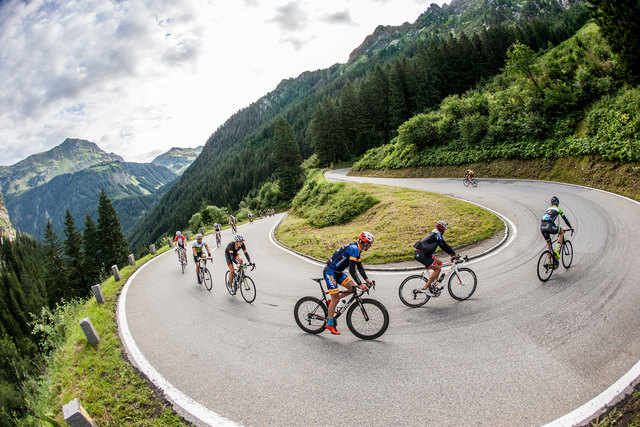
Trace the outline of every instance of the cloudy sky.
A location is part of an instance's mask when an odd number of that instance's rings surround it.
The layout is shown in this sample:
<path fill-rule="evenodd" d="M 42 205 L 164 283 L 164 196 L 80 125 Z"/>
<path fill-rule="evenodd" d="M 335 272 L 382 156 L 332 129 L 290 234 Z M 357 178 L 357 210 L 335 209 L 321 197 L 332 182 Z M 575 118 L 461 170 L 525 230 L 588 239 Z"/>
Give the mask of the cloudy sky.
<path fill-rule="evenodd" d="M 282 79 L 297 76 L 304 71 L 324 68 L 347 61 L 349 53 L 380 25 L 399 25 L 406 21 L 413 22 L 434 0 L 202 0 L 0 0 L 0 165 L 10 165 L 32 154 L 50 149 L 68 137 L 92 140 L 103 149 L 121 155 L 125 160 L 145 162 L 174 146 L 193 147 L 200 145 L 233 113 L 275 88 Z M 449 1 L 434 1 L 440 5 Z"/>

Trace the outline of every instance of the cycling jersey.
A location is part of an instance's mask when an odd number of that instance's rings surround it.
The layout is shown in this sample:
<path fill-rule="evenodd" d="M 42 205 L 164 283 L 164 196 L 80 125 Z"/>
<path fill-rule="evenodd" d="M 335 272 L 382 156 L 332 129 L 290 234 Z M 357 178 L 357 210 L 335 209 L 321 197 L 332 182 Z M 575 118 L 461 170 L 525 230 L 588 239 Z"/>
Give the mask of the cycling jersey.
<path fill-rule="evenodd" d="M 227 263 L 227 265 L 231 265 L 237 262 L 236 258 L 240 249 L 245 253 L 248 263 L 251 263 L 250 258 L 245 246 L 244 241 L 239 249 L 235 247 L 235 241 L 231 241 L 228 245 L 225 250 L 225 256 Z"/>
<path fill-rule="evenodd" d="M 174 242 L 175 243 L 180 247 L 185 247 L 186 240 L 184 236 L 182 235 L 175 237 Z"/>
<path fill-rule="evenodd" d="M 338 292 L 337 285 L 340 284 L 344 286 L 350 281 L 349 277 L 342 271 L 349 265 L 349 273 L 358 285 L 362 283 L 356 271 L 356 268 L 365 280 L 367 280 L 367 275 L 361 263 L 361 250 L 357 242 L 355 242 L 344 246 L 337 250 L 329 259 L 326 264 L 323 274 L 326 282 L 329 293 L 334 293 Z"/>
<path fill-rule="evenodd" d="M 455 251 L 446 243 L 441 233 L 438 229 L 434 229 L 434 230 L 422 239 L 414 244 L 414 248 L 416 251 L 420 251 L 424 252 L 427 257 L 431 257 L 439 246 L 442 250 L 450 255 L 455 255 Z"/>
<path fill-rule="evenodd" d="M 556 223 L 558 216 L 562 217 L 564 221 L 569 228 L 572 228 L 569 221 L 566 217 L 561 209 L 557 206 L 551 205 L 553 206 L 549 207 L 541 219 L 541 232 L 544 238 L 549 242 L 551 241 L 550 235 L 558 234 L 559 229 Z"/>
<path fill-rule="evenodd" d="M 204 240 L 200 243 L 196 242 L 198 241 L 193 242 L 192 247 L 196 250 L 194 251 L 198 254 L 202 253 L 203 247 L 208 246 L 206 242 Z"/>

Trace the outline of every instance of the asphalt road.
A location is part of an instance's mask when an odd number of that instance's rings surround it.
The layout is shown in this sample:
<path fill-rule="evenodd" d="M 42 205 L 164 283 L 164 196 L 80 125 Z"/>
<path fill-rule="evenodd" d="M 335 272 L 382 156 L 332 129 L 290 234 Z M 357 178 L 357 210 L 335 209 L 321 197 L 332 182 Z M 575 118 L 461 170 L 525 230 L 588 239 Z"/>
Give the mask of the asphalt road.
<path fill-rule="evenodd" d="M 441 193 L 478 203 L 497 211 L 513 223 L 512 238 L 502 250 L 469 264 L 478 276 L 478 289 L 470 300 L 456 303 L 446 292 L 417 310 L 405 307 L 398 298 L 398 285 L 409 273 L 369 273 L 378 285 L 372 296 L 385 304 L 390 314 L 390 329 L 377 341 L 362 341 L 353 336 L 343 322 L 340 336 L 305 334 L 293 321 L 293 307 L 300 296 L 320 294 L 311 277 L 320 277 L 322 268 L 292 255 L 275 246 L 267 236 L 281 215 L 239 226 L 257 269 L 249 274 L 257 284 L 257 300 L 251 305 L 227 293 L 223 281 L 226 268 L 222 249 L 233 238 L 230 230 L 223 231 L 223 247 L 214 252 L 211 268 L 214 284 L 212 293 L 197 284 L 192 256 L 184 276 L 173 253 L 164 255 L 142 270 L 129 285 L 124 310 L 132 338 L 150 365 L 172 385 L 203 406 L 241 425 L 540 425 L 552 421 L 592 399 L 623 375 L 640 359 L 640 307 L 638 248 L 640 237 L 640 205 L 601 191 L 555 183 L 481 179 L 478 188 L 465 188 L 459 179 L 382 179 L 345 177 L 343 172 L 333 172 L 329 177 L 388 184 Z M 540 283 L 536 276 L 536 262 L 545 244 L 539 232 L 539 219 L 554 194 L 577 231 L 572 238 L 575 252 L 572 268 L 555 272 L 549 283 Z M 215 238 L 209 236 L 204 239 L 215 248 Z"/>

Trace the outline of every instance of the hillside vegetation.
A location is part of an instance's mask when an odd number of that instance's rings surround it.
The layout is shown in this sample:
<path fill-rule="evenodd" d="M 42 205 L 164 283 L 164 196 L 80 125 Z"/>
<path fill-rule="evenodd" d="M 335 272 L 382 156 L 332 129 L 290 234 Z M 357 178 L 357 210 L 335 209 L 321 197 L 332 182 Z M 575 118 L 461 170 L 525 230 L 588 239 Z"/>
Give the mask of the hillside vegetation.
<path fill-rule="evenodd" d="M 390 144 L 371 150 L 353 166 L 355 170 L 388 168 L 397 169 L 409 167 L 455 165 L 503 159 L 525 159 L 596 155 L 606 161 L 638 162 L 640 158 L 640 88 L 623 85 L 617 75 L 616 64 L 596 25 L 590 24 L 569 40 L 539 55 L 519 43 L 514 45 L 509 52 L 505 71 L 480 88 L 445 98 L 437 110 L 412 117 L 399 128 L 398 135 Z"/>
<path fill-rule="evenodd" d="M 551 43 L 556 45 L 574 34 L 588 20 L 589 14 L 581 2 L 566 10 L 556 0 L 461 0 L 446 8 L 430 8 L 412 25 L 380 29 L 363 45 L 364 49 L 347 64 L 337 64 L 327 69 L 304 73 L 297 78 L 285 80 L 273 91 L 234 115 L 210 136 L 201 154 L 144 220 L 132 232 L 130 241 L 136 251 L 170 230 L 186 228 L 191 214 L 203 203 L 235 210 L 247 194 L 260 188 L 263 183 L 274 180 L 277 165 L 272 155 L 276 121 L 280 115 L 291 125 L 303 160 L 315 154 L 320 165 L 355 159 L 371 148 L 388 143 L 397 133 L 398 126 L 416 114 L 436 108 L 445 96 L 462 93 L 499 72 L 504 65 L 506 50 L 518 39 L 536 51 Z M 498 14 L 487 13 L 494 6 Z"/>

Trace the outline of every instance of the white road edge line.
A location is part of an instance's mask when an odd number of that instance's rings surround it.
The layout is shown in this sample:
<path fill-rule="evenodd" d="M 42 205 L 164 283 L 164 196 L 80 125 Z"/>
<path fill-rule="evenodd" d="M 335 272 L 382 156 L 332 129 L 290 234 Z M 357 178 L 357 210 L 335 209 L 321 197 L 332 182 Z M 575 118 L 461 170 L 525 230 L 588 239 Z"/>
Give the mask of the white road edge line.
<path fill-rule="evenodd" d="M 126 312 L 126 306 L 127 294 L 129 287 L 138 274 L 146 267 L 166 253 L 173 252 L 170 250 L 152 259 L 143 265 L 132 274 L 123 287 L 118 302 L 117 320 L 119 333 L 128 355 L 138 369 L 144 373 L 151 382 L 163 392 L 165 397 L 174 405 L 182 409 L 179 413 L 190 421 L 202 425 L 232 427 L 240 425 L 205 407 L 178 389 L 160 374 L 145 357 L 137 346 L 129 329 Z"/>

